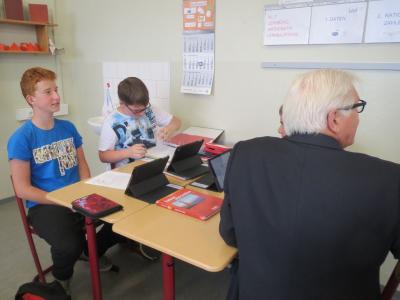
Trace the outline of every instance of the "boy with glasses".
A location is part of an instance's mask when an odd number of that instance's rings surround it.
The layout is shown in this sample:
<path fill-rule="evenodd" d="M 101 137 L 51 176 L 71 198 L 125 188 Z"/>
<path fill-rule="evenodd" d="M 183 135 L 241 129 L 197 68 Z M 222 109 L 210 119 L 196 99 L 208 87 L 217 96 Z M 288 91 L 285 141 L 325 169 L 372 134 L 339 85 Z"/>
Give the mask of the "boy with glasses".
<path fill-rule="evenodd" d="M 120 101 L 120 105 L 115 112 L 107 117 L 102 127 L 99 144 L 99 157 L 102 162 L 111 163 L 118 167 L 126 164 L 136 159 L 143 158 L 146 153 L 146 149 L 156 145 L 156 138 L 160 140 L 167 140 L 174 132 L 180 128 L 181 123 L 179 119 L 172 115 L 155 107 L 150 105 L 148 91 L 144 83 L 139 79 L 135 77 L 128 77 L 119 83 L 118 88 L 118 96 Z"/>
<path fill-rule="evenodd" d="M 106 118 L 102 127 L 99 144 L 99 157 L 102 162 L 114 164 L 117 168 L 130 162 L 144 157 L 146 153 L 146 149 L 156 145 L 156 138 L 159 140 L 167 140 L 174 132 L 180 128 L 181 123 L 179 119 L 172 115 L 155 107 L 150 105 L 148 91 L 145 85 L 139 78 L 133 77 L 128 77 L 119 83 L 118 88 L 118 96 L 120 101 L 120 105 L 115 112 L 111 114 Z M 151 261 L 157 260 L 160 257 L 158 252 L 141 244 L 129 242 L 140 255 Z"/>

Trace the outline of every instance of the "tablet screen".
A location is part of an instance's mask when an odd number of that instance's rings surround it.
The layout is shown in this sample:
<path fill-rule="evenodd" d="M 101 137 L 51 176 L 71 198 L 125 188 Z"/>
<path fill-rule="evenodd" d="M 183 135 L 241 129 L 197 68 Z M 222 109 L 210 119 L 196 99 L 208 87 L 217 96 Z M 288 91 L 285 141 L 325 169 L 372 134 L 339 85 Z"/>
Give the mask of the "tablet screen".
<path fill-rule="evenodd" d="M 217 186 L 218 191 L 222 191 L 224 186 L 224 181 L 226 169 L 230 154 L 230 151 L 227 151 L 209 160 L 209 165 L 215 178 L 215 182 Z"/>

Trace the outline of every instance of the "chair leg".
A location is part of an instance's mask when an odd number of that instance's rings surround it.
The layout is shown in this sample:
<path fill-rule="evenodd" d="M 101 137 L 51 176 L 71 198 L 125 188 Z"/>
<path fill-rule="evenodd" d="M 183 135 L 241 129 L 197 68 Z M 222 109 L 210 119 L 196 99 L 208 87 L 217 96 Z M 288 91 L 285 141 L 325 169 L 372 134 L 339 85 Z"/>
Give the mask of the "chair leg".
<path fill-rule="evenodd" d="M 40 282 L 45 283 L 46 283 L 45 274 L 49 271 L 45 272 L 44 272 L 40 263 L 40 262 L 32 236 L 30 232 L 28 232 L 27 235 L 27 237 L 30 248 L 34 261 L 36 268 L 38 273 L 33 280 L 35 281 L 36 278 L 38 278 Z"/>

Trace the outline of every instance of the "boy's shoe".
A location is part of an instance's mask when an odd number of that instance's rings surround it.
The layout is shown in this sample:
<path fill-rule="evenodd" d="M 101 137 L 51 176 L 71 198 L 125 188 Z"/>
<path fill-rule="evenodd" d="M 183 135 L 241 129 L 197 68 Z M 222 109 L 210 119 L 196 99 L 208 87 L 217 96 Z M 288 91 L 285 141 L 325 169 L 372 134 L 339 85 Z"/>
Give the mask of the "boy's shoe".
<path fill-rule="evenodd" d="M 64 280 L 60 280 L 56 279 L 57 283 L 58 281 L 64 289 L 67 295 L 70 295 L 70 285 L 71 279 Z"/>
<path fill-rule="evenodd" d="M 128 248 L 142 257 L 147 260 L 151 261 L 155 261 L 159 259 L 161 255 L 162 254 L 158 251 L 154 249 L 144 245 L 131 240 L 128 240 L 126 244 L 125 244 Z"/>
<path fill-rule="evenodd" d="M 141 244 L 139 244 L 139 250 L 141 255 L 145 258 L 151 261 L 155 261 L 159 259 L 161 255 L 162 254 L 158 251 L 145 245 Z"/>
<path fill-rule="evenodd" d="M 106 272 L 110 271 L 113 267 L 113 264 L 110 258 L 105 255 L 102 255 L 102 256 L 98 258 L 99 267 L 99 271 L 102 272 Z M 88 256 L 86 254 L 82 253 L 79 259 L 79 260 L 86 261 L 88 262 L 89 260 Z"/>

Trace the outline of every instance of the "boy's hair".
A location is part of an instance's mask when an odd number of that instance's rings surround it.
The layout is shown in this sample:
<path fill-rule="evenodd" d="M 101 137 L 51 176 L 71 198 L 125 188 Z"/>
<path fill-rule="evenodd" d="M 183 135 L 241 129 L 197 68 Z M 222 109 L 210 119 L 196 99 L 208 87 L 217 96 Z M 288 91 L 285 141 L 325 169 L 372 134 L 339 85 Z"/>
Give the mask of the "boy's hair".
<path fill-rule="evenodd" d="M 119 83 L 118 88 L 118 96 L 120 100 L 124 103 L 128 105 L 140 105 L 147 106 L 149 102 L 149 95 L 148 90 L 144 83 L 138 78 L 134 77 L 128 77 Z"/>
<path fill-rule="evenodd" d="M 21 78 L 20 85 L 23 96 L 24 96 L 25 99 L 27 95 L 33 95 L 35 91 L 37 83 L 44 80 L 52 80 L 52 81 L 56 80 L 56 75 L 53 71 L 39 67 L 35 67 L 29 69 L 24 72 Z"/>

